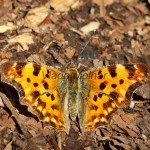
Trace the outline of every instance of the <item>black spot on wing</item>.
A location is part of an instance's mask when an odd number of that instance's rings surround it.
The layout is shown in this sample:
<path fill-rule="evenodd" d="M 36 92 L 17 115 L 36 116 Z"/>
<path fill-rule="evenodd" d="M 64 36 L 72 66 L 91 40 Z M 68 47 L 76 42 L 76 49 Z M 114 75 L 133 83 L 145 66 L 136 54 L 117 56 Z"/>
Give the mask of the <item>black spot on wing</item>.
<path fill-rule="evenodd" d="M 92 110 L 97 110 L 98 108 L 99 107 L 95 105 L 91 105 L 90 108 Z"/>
<path fill-rule="evenodd" d="M 103 78 L 102 71 L 100 69 L 98 72 L 98 79 L 102 79 Z"/>
<path fill-rule="evenodd" d="M 100 122 L 96 122 L 95 124 L 95 128 L 96 128 L 102 125 L 102 123 Z"/>
<path fill-rule="evenodd" d="M 124 80 L 122 79 L 119 80 L 120 85 L 124 83 Z"/>
<path fill-rule="evenodd" d="M 33 106 L 33 107 L 38 113 L 38 117 L 43 120 L 44 117 L 42 113 L 37 109 L 36 108 L 38 107 Z"/>
<path fill-rule="evenodd" d="M 53 116 L 55 120 L 58 120 L 58 116 L 55 115 Z"/>
<path fill-rule="evenodd" d="M 27 78 L 27 82 L 30 83 L 31 81 L 31 79 L 29 78 Z"/>
<path fill-rule="evenodd" d="M 52 105 L 51 108 L 53 109 L 57 109 L 58 111 L 58 106 L 56 105 Z"/>
<path fill-rule="evenodd" d="M 50 113 L 47 113 L 45 114 L 43 119 L 48 117 L 48 118 L 52 117 Z"/>
<path fill-rule="evenodd" d="M 34 91 L 32 94 L 33 98 L 35 99 L 39 97 L 40 95 L 39 91 Z"/>
<path fill-rule="evenodd" d="M 103 79 L 103 75 L 99 75 L 98 78 L 99 79 Z"/>
<path fill-rule="evenodd" d="M 44 102 L 39 98 L 38 101 L 38 106 L 42 106 L 43 110 L 46 106 L 46 103 Z"/>
<path fill-rule="evenodd" d="M 22 71 L 26 64 L 27 63 L 17 63 L 15 67 L 16 69 L 17 74 L 20 76 L 22 75 Z"/>
<path fill-rule="evenodd" d="M 97 95 L 94 95 L 93 99 L 96 103 L 97 99 Z"/>
<path fill-rule="evenodd" d="M 109 101 L 103 104 L 104 109 L 108 110 L 107 109 L 107 108 L 112 106 L 112 102 L 113 103 L 115 102 L 111 99 L 109 99 Z"/>
<path fill-rule="evenodd" d="M 46 81 L 43 85 L 46 90 L 49 89 L 49 86 L 47 82 Z"/>
<path fill-rule="evenodd" d="M 36 109 L 38 107 L 35 107 L 36 111 L 37 111 L 40 119 L 45 120 L 43 119 L 48 117 L 49 119 L 51 116 L 51 114 L 50 113 L 46 113 L 44 116 L 38 109 Z"/>
<path fill-rule="evenodd" d="M 33 86 L 36 87 L 38 86 L 38 83 L 34 82 L 36 83 L 33 83 Z"/>
<path fill-rule="evenodd" d="M 56 100 L 55 99 L 54 95 L 52 93 L 51 96 L 52 101 Z"/>
<path fill-rule="evenodd" d="M 33 68 L 34 68 L 33 74 L 34 76 L 38 76 L 39 73 L 41 69 L 41 66 L 37 64 L 33 64 Z"/>
<path fill-rule="evenodd" d="M 98 72 L 99 76 L 102 72 L 100 69 Z"/>
<path fill-rule="evenodd" d="M 117 86 L 116 84 L 111 84 L 111 87 L 115 89 Z"/>
<path fill-rule="evenodd" d="M 46 93 L 46 96 L 49 97 L 50 95 L 50 93 Z"/>
<path fill-rule="evenodd" d="M 50 78 L 50 72 L 47 68 L 47 73 L 45 75 L 46 78 Z"/>
<path fill-rule="evenodd" d="M 102 93 L 98 93 L 98 97 L 101 98 L 102 98 L 103 94 Z"/>
<path fill-rule="evenodd" d="M 94 126 L 96 128 L 102 125 L 102 122 L 96 122 Z"/>
<path fill-rule="evenodd" d="M 92 119 L 93 122 L 96 118 L 96 115 L 94 115 L 91 117 Z"/>
<path fill-rule="evenodd" d="M 109 101 L 103 104 L 104 109 L 107 110 L 108 108 L 112 108 L 113 110 L 107 114 L 106 119 L 109 120 L 111 115 L 113 115 L 111 114 L 117 110 L 117 107 L 114 107 L 113 104 L 117 101 L 113 102 L 115 101 L 111 99 L 109 99 Z M 116 105 L 115 104 L 115 106 L 116 106 Z"/>
<path fill-rule="evenodd" d="M 49 122 L 50 126 L 55 127 L 56 127 L 56 124 L 53 122 L 51 121 Z"/>
<path fill-rule="evenodd" d="M 119 94 L 116 92 L 111 92 L 110 95 L 111 98 L 115 100 L 119 97 Z"/>
<path fill-rule="evenodd" d="M 106 84 L 102 82 L 100 85 L 100 90 L 104 90 L 106 86 Z"/>
<path fill-rule="evenodd" d="M 125 64 L 124 66 L 127 71 L 128 71 L 129 76 L 128 77 L 129 79 L 133 77 L 135 73 L 136 69 L 133 64 Z"/>
<path fill-rule="evenodd" d="M 41 103 L 43 101 L 39 98 L 37 99 L 38 103 Z"/>
<path fill-rule="evenodd" d="M 117 76 L 116 70 L 116 66 L 108 66 L 108 69 L 111 76 L 113 78 Z"/>
<path fill-rule="evenodd" d="M 104 114 L 100 114 L 99 117 L 101 118 L 106 116 Z"/>
<path fill-rule="evenodd" d="M 87 129 L 92 129 L 92 125 L 88 125 Z"/>
<path fill-rule="evenodd" d="M 45 76 L 46 78 L 50 78 L 49 74 L 46 74 Z"/>

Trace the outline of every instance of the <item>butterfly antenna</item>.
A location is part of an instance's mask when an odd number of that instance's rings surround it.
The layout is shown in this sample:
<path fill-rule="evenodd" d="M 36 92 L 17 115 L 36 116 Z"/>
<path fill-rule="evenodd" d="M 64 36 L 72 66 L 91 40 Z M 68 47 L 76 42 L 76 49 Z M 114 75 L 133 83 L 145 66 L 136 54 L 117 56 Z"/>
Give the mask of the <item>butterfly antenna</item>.
<path fill-rule="evenodd" d="M 89 43 L 91 39 L 91 36 L 89 39 L 85 44 L 80 53 L 81 55 L 82 53 L 85 49 Z"/>
<path fill-rule="evenodd" d="M 85 44 L 83 48 L 82 49 L 81 53 L 79 54 L 83 54 L 82 53 L 85 49 L 91 40 L 93 36 L 94 38 L 94 32 L 92 35 Z"/>

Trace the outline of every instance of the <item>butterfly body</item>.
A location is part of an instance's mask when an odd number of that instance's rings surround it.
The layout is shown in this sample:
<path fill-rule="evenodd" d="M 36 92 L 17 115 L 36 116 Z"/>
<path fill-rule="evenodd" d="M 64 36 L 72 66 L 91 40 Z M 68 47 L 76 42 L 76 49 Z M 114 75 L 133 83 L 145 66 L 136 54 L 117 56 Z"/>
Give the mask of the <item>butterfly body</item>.
<path fill-rule="evenodd" d="M 130 64 L 107 66 L 101 69 L 90 70 L 79 73 L 76 68 L 69 68 L 66 72 L 62 72 L 52 67 L 44 66 L 39 64 L 29 63 L 14 63 L 8 62 L 0 65 L 1 78 L 2 82 L 5 82 L 12 85 L 17 89 L 20 96 L 20 100 L 21 104 L 27 105 L 32 113 L 36 114 L 40 119 L 46 122 L 51 126 L 58 130 L 69 132 L 70 128 L 70 120 L 76 121 L 77 115 L 79 119 L 79 125 L 82 132 L 89 130 L 92 130 L 104 124 L 108 123 L 109 119 L 108 119 L 117 108 L 124 106 L 128 104 L 134 90 L 143 83 L 148 76 L 149 69 L 146 65 L 142 64 Z"/>
<path fill-rule="evenodd" d="M 67 84 L 68 101 L 68 109 L 70 117 L 73 121 L 75 121 L 78 113 L 78 93 L 79 95 L 78 88 L 79 88 L 78 85 L 79 87 L 78 80 L 78 73 L 76 69 L 75 68 L 72 68 L 68 69 L 67 73 L 68 75 L 66 80 Z"/>

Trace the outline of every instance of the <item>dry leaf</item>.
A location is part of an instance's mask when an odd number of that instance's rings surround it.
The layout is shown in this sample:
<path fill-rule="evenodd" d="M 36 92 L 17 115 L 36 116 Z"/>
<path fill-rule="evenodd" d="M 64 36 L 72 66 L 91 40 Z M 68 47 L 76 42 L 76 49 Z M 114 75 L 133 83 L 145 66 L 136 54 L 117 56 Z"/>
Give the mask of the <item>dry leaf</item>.
<path fill-rule="evenodd" d="M 93 62 L 93 64 L 95 68 L 102 67 L 103 67 L 103 61 L 101 61 L 98 59 L 94 59 Z"/>
<path fill-rule="evenodd" d="M 147 34 L 150 32 L 150 28 L 137 28 L 137 33 L 142 36 L 143 36 Z"/>
<path fill-rule="evenodd" d="M 55 9 L 56 11 L 61 12 L 66 12 L 70 10 L 70 8 L 71 8 L 75 9 L 78 5 L 79 7 L 79 0 L 67 0 L 67 3 L 66 0 L 51 0 L 49 3 L 49 5 Z"/>
<path fill-rule="evenodd" d="M 115 1 L 116 0 L 105 0 L 104 2 L 104 6 L 112 5 Z M 100 5 L 100 0 L 92 0 L 92 3 L 96 3 L 94 4 Z"/>
<path fill-rule="evenodd" d="M 4 107 L 4 104 L 1 97 L 0 98 L 0 107 Z"/>
<path fill-rule="evenodd" d="M 8 43 L 19 43 L 23 48 L 23 50 L 27 50 L 30 48 L 27 46 L 34 43 L 33 38 L 31 33 L 24 33 L 8 40 Z"/>
<path fill-rule="evenodd" d="M 116 146 L 120 147 L 125 150 L 127 150 L 131 149 L 130 145 L 122 143 L 124 142 L 120 140 L 120 137 L 116 140 L 113 139 L 112 142 L 113 140 L 113 144 L 110 143 L 110 147 L 112 150 L 116 150 Z M 121 142 L 120 143 L 120 141 L 121 141 Z"/>
<path fill-rule="evenodd" d="M 8 143 L 4 149 L 5 150 L 12 150 L 12 141 Z"/>
<path fill-rule="evenodd" d="M 45 62 L 43 56 L 39 54 L 34 54 L 30 55 L 27 59 L 27 61 L 32 62 L 34 62 L 38 64 L 45 64 Z"/>
<path fill-rule="evenodd" d="M 16 28 L 16 27 L 12 22 L 8 22 L 4 25 L 0 25 L 0 33 L 4 33 L 10 30 L 15 30 Z"/>
<path fill-rule="evenodd" d="M 95 21 L 93 21 L 84 26 L 80 28 L 80 31 L 84 33 L 85 34 L 87 34 L 91 32 L 92 31 L 94 31 L 98 29 L 100 25 L 100 23 Z"/>
<path fill-rule="evenodd" d="M 148 82 L 144 84 L 138 88 L 137 88 L 135 92 L 139 95 L 143 96 L 142 97 L 146 99 L 150 99 L 150 82 Z"/>
<path fill-rule="evenodd" d="M 35 30 L 39 30 L 37 29 L 38 27 L 42 22 L 48 15 L 49 14 L 48 12 L 48 8 L 44 6 L 40 6 L 42 7 L 37 7 L 30 10 L 27 14 L 25 18 L 25 26 L 26 26 Z"/>
<path fill-rule="evenodd" d="M 132 50 L 134 48 L 139 48 L 140 47 L 140 43 L 136 40 L 131 40 L 131 46 Z"/>
<path fill-rule="evenodd" d="M 64 34 L 63 34 L 59 33 L 61 34 L 56 34 L 54 37 L 55 40 L 60 41 L 65 41 Z"/>
<path fill-rule="evenodd" d="M 137 0 L 121 0 L 121 3 L 125 5 L 130 4 L 137 4 Z"/>
<path fill-rule="evenodd" d="M 148 8 L 145 3 L 141 3 L 136 5 L 135 4 L 135 8 L 139 10 L 144 14 L 148 14 L 149 12 Z"/>
<path fill-rule="evenodd" d="M 150 16 L 145 16 L 145 22 L 148 24 L 150 24 Z"/>
<path fill-rule="evenodd" d="M 123 130 L 129 134 L 129 136 L 131 136 L 131 137 L 138 137 L 138 134 L 133 129 L 132 126 L 131 127 L 118 115 L 113 116 L 113 120 L 115 120 L 116 123 L 117 123 L 118 126 Z M 129 122 L 130 120 L 128 120 Z M 130 118 L 129 119 L 130 119 Z M 126 120 L 127 121 L 127 120 Z M 134 127 L 134 126 L 133 127 Z"/>
<path fill-rule="evenodd" d="M 0 127 L 8 128 L 7 127 L 10 129 L 12 130 L 10 131 L 14 131 L 15 127 L 15 124 L 13 120 L 9 115 L 8 112 L 7 112 L 3 109 L 0 110 L 1 112 L 1 116 Z"/>
<path fill-rule="evenodd" d="M 111 39 L 118 39 L 116 40 L 121 42 L 124 38 L 124 35 L 116 30 L 113 30 L 109 32 L 109 35 Z M 117 26 L 116 25 L 116 27 L 117 27 Z"/>
<path fill-rule="evenodd" d="M 65 55 L 70 59 L 74 56 L 75 52 L 75 49 L 71 47 L 67 47 L 69 48 L 66 48 L 66 52 Z"/>

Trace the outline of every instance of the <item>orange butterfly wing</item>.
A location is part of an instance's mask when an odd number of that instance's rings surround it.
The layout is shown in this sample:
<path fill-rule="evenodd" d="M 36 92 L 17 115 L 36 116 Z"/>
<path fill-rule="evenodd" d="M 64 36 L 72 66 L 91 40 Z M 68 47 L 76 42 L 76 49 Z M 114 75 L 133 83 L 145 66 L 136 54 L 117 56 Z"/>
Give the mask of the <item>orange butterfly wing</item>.
<path fill-rule="evenodd" d="M 30 63 L 5 63 L 1 65 L 1 69 L 2 82 L 5 82 L 12 85 L 13 86 L 17 89 L 19 94 L 21 103 L 27 105 L 30 111 L 33 113 L 37 114 L 40 119 L 47 122 L 53 127 L 59 130 L 65 131 L 67 132 L 69 131 L 68 116 L 67 118 L 68 111 L 65 107 L 65 100 L 64 98 L 66 94 L 65 86 L 66 82 L 62 80 L 62 73 L 58 70 L 51 67 L 47 67 L 36 64 Z"/>
<path fill-rule="evenodd" d="M 134 90 L 139 86 L 140 86 L 147 76 L 149 71 L 147 66 L 143 64 L 127 64 L 123 65 L 119 64 L 120 65 L 108 66 L 101 69 L 94 70 L 81 73 L 80 80 L 80 85 L 79 111 L 80 125 L 82 130 L 84 131 L 97 128 L 98 127 L 108 122 L 108 119 L 111 114 L 119 107 L 123 106 L 128 103 L 131 97 Z"/>

